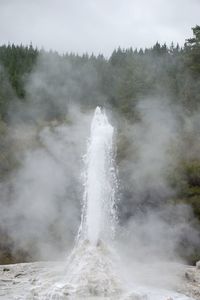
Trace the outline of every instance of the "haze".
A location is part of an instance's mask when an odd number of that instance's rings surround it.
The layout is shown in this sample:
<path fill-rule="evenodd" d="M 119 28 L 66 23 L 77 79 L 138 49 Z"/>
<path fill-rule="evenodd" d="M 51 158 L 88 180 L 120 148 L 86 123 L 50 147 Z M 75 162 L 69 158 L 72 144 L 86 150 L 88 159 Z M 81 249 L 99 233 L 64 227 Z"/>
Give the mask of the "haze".
<path fill-rule="evenodd" d="M 186 37 L 191 37 L 191 27 L 195 26 L 199 22 L 200 16 L 200 0 L 126 0 L 122 1 L 116 0 L 87 0 L 83 1 L 79 0 L 59 0 L 55 1 L 51 0 L 0 0 L 0 44 L 14 43 L 17 44 L 28 44 L 32 43 L 39 48 L 43 47 L 47 50 L 52 49 L 60 53 L 73 52 L 81 54 L 87 52 L 97 54 L 102 53 L 108 57 L 117 46 L 124 48 L 132 46 L 133 48 L 150 47 L 158 41 L 162 43 L 166 42 L 168 45 L 173 41 L 183 46 Z"/>

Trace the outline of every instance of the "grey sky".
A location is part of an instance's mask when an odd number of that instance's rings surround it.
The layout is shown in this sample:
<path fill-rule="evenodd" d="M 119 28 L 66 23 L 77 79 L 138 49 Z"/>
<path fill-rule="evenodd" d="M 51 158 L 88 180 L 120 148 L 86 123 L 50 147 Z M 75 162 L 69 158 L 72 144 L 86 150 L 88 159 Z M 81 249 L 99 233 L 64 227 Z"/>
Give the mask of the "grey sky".
<path fill-rule="evenodd" d="M 139 47 L 152 46 L 157 40 L 162 43 L 166 42 L 168 45 L 172 40 L 183 44 L 185 39 L 192 36 L 191 27 L 200 24 L 200 0 L 0 0 L 0 44 L 11 42 L 27 44 L 31 42 L 36 46 L 56 50 L 62 53 L 69 51 L 81 53 L 86 52 L 102 53 L 108 55 L 118 46 L 125 47 Z"/>

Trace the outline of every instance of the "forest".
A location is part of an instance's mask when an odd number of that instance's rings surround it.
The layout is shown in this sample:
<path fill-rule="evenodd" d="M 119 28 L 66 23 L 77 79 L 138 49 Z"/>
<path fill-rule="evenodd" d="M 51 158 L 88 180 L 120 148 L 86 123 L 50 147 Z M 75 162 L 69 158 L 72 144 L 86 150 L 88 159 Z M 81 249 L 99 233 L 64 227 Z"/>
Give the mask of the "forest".
<path fill-rule="evenodd" d="M 110 56 L 69 53 L 62 54 L 35 48 L 31 43 L 30 46 L 9 44 L 0 46 L 0 188 L 1 192 L 0 209 L 6 219 L 12 218 L 12 203 L 17 192 L 13 186 L 13 178 L 19 176 L 19 171 L 23 164 L 23 154 L 44 147 L 38 135 L 42 128 L 47 127 L 51 129 L 63 123 L 70 127 L 73 122 L 72 111 L 79 107 L 80 117 L 84 121 L 84 115 L 89 113 L 98 105 L 111 112 L 111 118 L 117 128 L 117 151 L 116 156 L 121 186 L 119 207 L 121 224 L 125 223 L 139 211 L 141 215 L 152 209 L 169 222 L 180 217 L 179 210 L 173 207 L 189 207 L 192 211 L 185 217 L 196 233 L 195 237 L 191 237 L 191 232 L 184 232 L 177 244 L 178 252 L 192 264 L 200 257 L 200 238 L 199 234 L 200 210 L 200 53 L 200 25 L 192 28 L 191 37 L 186 37 L 184 47 L 172 42 L 170 46 L 157 42 L 152 48 L 138 49 L 115 49 Z M 33 260 L 37 258 L 33 254 L 34 244 L 38 237 L 33 234 L 31 241 L 21 242 L 21 237 L 13 238 L 16 234 L 14 227 L 22 221 L 23 228 L 23 215 L 18 214 L 17 218 L 12 224 L 8 221 L 0 222 L 0 264 Z M 62 239 L 57 232 L 57 220 L 53 219 L 45 230 L 62 246 Z M 139 144 L 138 131 L 147 145 L 152 145 L 153 154 L 141 147 L 141 153 L 134 144 L 134 138 Z M 72 194 L 75 199 L 80 192 L 76 183 L 70 181 L 68 193 Z M 131 183 L 134 177 L 128 165 L 131 160 L 138 176 L 135 180 L 135 186 Z M 149 161 L 143 159 L 142 165 L 137 163 L 137 157 L 144 154 L 146 158 L 149 154 Z M 168 215 L 162 216 L 161 211 L 164 206 L 168 207 Z M 58 204 L 61 211 L 63 206 L 63 199 L 59 199 Z M 146 120 L 141 130 L 140 124 L 146 115 Z M 137 179 L 142 188 L 137 188 Z M 163 136 L 168 136 L 167 144 Z M 161 113 L 158 119 L 158 109 Z M 146 133 L 151 129 L 151 135 Z"/>

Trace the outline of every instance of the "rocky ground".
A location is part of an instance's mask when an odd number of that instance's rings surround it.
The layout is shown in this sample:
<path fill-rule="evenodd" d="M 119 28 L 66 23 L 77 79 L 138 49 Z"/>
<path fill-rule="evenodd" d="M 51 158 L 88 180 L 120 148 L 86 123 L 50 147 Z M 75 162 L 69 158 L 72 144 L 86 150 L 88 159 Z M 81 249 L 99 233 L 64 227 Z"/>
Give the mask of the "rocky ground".
<path fill-rule="evenodd" d="M 200 300 L 200 267 L 198 263 L 197 262 L 197 267 L 189 266 L 186 267 L 183 274 L 182 273 L 183 279 L 181 286 L 178 289 L 180 292 L 195 299 Z"/>
<path fill-rule="evenodd" d="M 20 300 L 24 299 L 31 300 L 41 299 L 38 296 L 38 291 L 41 292 L 43 288 L 47 289 L 57 280 L 59 280 L 64 271 L 64 267 L 62 263 L 52 262 L 37 262 L 33 263 L 26 263 L 11 265 L 0 265 L 0 300 Z M 177 292 L 185 295 L 197 300 L 200 300 L 200 268 L 198 267 L 186 266 L 183 268 L 181 285 L 177 287 Z M 180 298 L 166 298 L 166 300 L 174 300 Z"/>
<path fill-rule="evenodd" d="M 56 263 L 44 262 L 37 262 L 33 263 L 24 263 L 9 265 L 0 265 L 0 300 L 16 300 L 29 299 L 33 300 L 38 299 L 37 295 L 43 285 L 44 281 L 47 285 L 51 285 L 52 281 L 52 277 L 55 281 L 56 276 L 58 276 L 61 266 Z"/>

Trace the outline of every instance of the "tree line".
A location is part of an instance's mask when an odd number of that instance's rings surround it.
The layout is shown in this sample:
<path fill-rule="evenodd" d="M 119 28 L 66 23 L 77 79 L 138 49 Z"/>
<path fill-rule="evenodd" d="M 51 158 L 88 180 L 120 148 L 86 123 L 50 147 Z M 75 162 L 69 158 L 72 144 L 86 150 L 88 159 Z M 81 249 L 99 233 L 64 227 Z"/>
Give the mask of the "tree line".
<path fill-rule="evenodd" d="M 161 45 L 158 41 L 152 48 L 140 49 L 123 49 L 119 48 L 114 51 L 107 60 L 102 54 L 97 56 L 85 54 L 81 56 L 72 53 L 61 55 L 55 52 L 51 52 L 52 56 L 59 57 L 64 62 L 68 62 L 75 68 L 80 71 L 83 66 L 91 66 L 95 69 L 98 79 L 98 88 L 101 94 L 105 96 L 100 104 L 104 105 L 109 104 L 130 119 L 134 118 L 134 106 L 139 99 L 148 96 L 155 95 L 163 97 L 168 97 L 173 101 L 182 105 L 184 109 L 190 113 L 198 107 L 200 99 L 200 25 L 193 28 L 193 37 L 186 40 L 185 45 L 181 47 L 172 43 L 169 48 L 166 44 Z M 31 45 L 28 46 L 9 44 L 0 47 L 0 113 L 1 119 L 6 121 L 8 117 L 8 112 L 13 101 L 19 100 L 23 102 L 26 100 L 26 93 L 25 86 L 26 78 L 32 71 L 40 54 L 45 52 L 44 50 L 39 50 Z M 84 99 L 80 99 L 82 105 L 87 105 Z M 91 86 L 88 94 L 94 94 Z M 50 53 L 46 52 L 46 56 Z"/>

